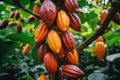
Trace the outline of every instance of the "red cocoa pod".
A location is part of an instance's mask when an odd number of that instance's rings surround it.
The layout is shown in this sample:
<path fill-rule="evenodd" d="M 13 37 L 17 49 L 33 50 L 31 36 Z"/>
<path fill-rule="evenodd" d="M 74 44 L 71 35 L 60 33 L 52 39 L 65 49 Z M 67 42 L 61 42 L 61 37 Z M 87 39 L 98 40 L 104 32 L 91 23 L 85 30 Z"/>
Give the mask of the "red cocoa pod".
<path fill-rule="evenodd" d="M 57 13 L 57 8 L 55 4 L 50 0 L 45 0 L 42 4 L 41 6 L 40 13 L 41 18 L 43 21 L 48 27 L 52 25 L 56 17 Z"/>
<path fill-rule="evenodd" d="M 66 9 L 67 9 L 67 11 L 71 12 L 75 12 L 75 14 L 78 10 L 78 4 L 77 0 L 64 0 L 64 4 Z"/>
<path fill-rule="evenodd" d="M 78 54 L 76 50 L 72 51 L 74 52 L 67 51 L 66 54 L 66 59 L 68 63 L 73 64 L 78 64 Z"/>
<path fill-rule="evenodd" d="M 84 76 L 84 73 L 81 69 L 76 66 L 72 65 L 66 65 L 62 67 L 62 70 L 63 74 L 69 78 L 71 78 L 75 79 L 81 77 L 83 74 Z"/>
<path fill-rule="evenodd" d="M 61 47 L 60 52 L 58 54 L 58 58 L 61 59 L 64 57 L 65 53 L 65 51 L 63 47 Z"/>
<path fill-rule="evenodd" d="M 20 24 L 19 23 L 16 27 L 17 32 L 20 33 L 22 32 L 22 25 Z"/>
<path fill-rule="evenodd" d="M 57 61 L 53 56 L 51 53 L 46 53 L 44 57 L 44 65 L 47 71 L 51 74 L 55 74 L 57 70 L 58 66 Z"/>
<path fill-rule="evenodd" d="M 120 25 L 120 12 L 116 12 L 115 16 L 113 17 L 112 21 L 119 25 Z"/>
<path fill-rule="evenodd" d="M 64 45 L 66 49 L 67 50 L 71 51 L 75 49 L 75 41 L 72 33 L 68 30 L 66 32 L 62 32 L 61 34 L 61 38 Z"/>
<path fill-rule="evenodd" d="M 41 22 L 40 24 L 36 29 L 34 34 L 34 38 L 35 42 L 41 43 L 47 36 L 47 35 L 49 31 L 45 23 Z"/>
<path fill-rule="evenodd" d="M 72 13 L 68 12 L 68 14 L 70 21 L 70 25 L 69 26 L 73 29 L 77 31 L 81 31 L 81 25 L 82 27 L 81 22 L 79 17 L 76 13 Z"/>
<path fill-rule="evenodd" d="M 9 21 L 7 20 L 2 20 L 4 21 L 0 22 L 0 29 L 3 29 L 7 27 Z"/>
<path fill-rule="evenodd" d="M 14 18 L 15 12 L 11 12 L 10 14 L 10 18 Z"/>
<path fill-rule="evenodd" d="M 44 56 L 47 52 L 47 48 L 45 44 L 44 44 L 40 45 L 40 47 L 38 49 L 38 57 L 41 63 L 43 63 L 44 57 Z"/>

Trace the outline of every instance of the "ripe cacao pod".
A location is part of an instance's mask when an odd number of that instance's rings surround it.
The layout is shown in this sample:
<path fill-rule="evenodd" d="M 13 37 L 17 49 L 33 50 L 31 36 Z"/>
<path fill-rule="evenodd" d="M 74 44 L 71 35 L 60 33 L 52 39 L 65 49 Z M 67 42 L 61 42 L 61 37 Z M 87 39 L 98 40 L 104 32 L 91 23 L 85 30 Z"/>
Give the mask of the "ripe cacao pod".
<path fill-rule="evenodd" d="M 67 9 L 67 11 L 71 12 L 75 12 L 75 14 L 78 10 L 78 4 L 77 0 L 64 0 L 64 4 L 66 9 Z"/>
<path fill-rule="evenodd" d="M 72 51 L 74 52 L 67 51 L 66 56 L 67 62 L 71 64 L 78 64 L 78 54 L 76 50 Z"/>
<path fill-rule="evenodd" d="M 56 17 L 57 13 L 57 8 L 55 4 L 50 0 L 45 0 L 42 4 L 41 6 L 40 13 L 41 18 L 43 21 L 48 27 L 52 25 Z"/>
<path fill-rule="evenodd" d="M 38 49 L 38 57 L 41 63 L 43 63 L 44 57 L 44 56 L 47 52 L 47 48 L 45 44 L 41 44 L 39 48 Z"/>
<path fill-rule="evenodd" d="M 104 42 L 104 37 L 103 36 L 99 36 L 96 40 L 96 42 Z"/>
<path fill-rule="evenodd" d="M 55 52 L 55 53 L 59 53 L 62 46 L 62 44 L 59 34 L 54 30 L 50 30 L 48 34 L 48 44 L 51 50 Z"/>
<path fill-rule="evenodd" d="M 58 65 L 56 60 L 51 53 L 46 53 L 44 57 L 44 65 L 47 71 L 52 74 L 55 74 L 56 70 L 57 72 Z"/>
<path fill-rule="evenodd" d="M 70 21 L 70 27 L 75 30 L 77 31 L 81 31 L 81 25 L 82 27 L 81 22 L 77 14 L 76 13 L 72 13 L 68 12 L 68 14 Z"/>
<path fill-rule="evenodd" d="M 35 4 L 33 7 L 33 12 L 39 15 L 40 15 L 40 5 L 39 4 Z M 34 16 L 34 18 L 36 21 L 40 21 L 38 20 L 40 19 Z"/>
<path fill-rule="evenodd" d="M 19 23 L 16 27 L 17 32 L 20 33 L 22 32 L 22 25 L 20 24 Z"/>
<path fill-rule="evenodd" d="M 105 46 L 103 42 L 96 42 L 94 49 L 94 52 L 96 55 L 99 62 L 103 57 L 105 53 Z"/>
<path fill-rule="evenodd" d="M 84 76 L 84 73 L 81 69 L 76 66 L 72 65 L 66 65 L 62 67 L 62 70 L 63 74 L 69 78 L 71 78 L 75 79 L 81 77 L 83 74 Z"/>
<path fill-rule="evenodd" d="M 120 12 L 116 12 L 115 16 L 113 17 L 112 21 L 119 25 L 120 25 Z"/>
<path fill-rule="evenodd" d="M 9 21 L 7 20 L 2 20 L 4 21 L 0 22 L 0 29 L 3 29 L 7 27 Z"/>
<path fill-rule="evenodd" d="M 31 46 L 28 44 L 26 44 L 23 48 L 22 54 L 25 55 L 30 51 Z"/>
<path fill-rule="evenodd" d="M 36 79 L 38 80 L 47 80 L 47 78 L 43 73 L 41 76 Z"/>
<path fill-rule="evenodd" d="M 103 23 L 108 13 L 108 10 L 105 9 L 101 12 L 100 17 L 100 24 L 104 24 Z"/>
<path fill-rule="evenodd" d="M 66 32 L 62 32 L 61 34 L 61 38 L 64 45 L 67 50 L 71 51 L 75 49 L 75 42 L 74 38 L 72 34 L 68 29 Z"/>
<path fill-rule="evenodd" d="M 16 11 L 14 15 L 14 17 L 18 20 L 20 17 L 20 12 L 18 11 Z"/>
<path fill-rule="evenodd" d="M 68 28 L 69 26 L 70 21 L 68 16 L 67 15 L 65 11 L 61 10 L 58 12 L 57 19 L 57 25 L 60 30 L 65 32 Z"/>
<path fill-rule="evenodd" d="M 45 23 L 41 22 L 40 24 L 36 29 L 34 34 L 34 38 L 35 42 L 41 43 L 47 36 L 47 35 L 49 31 Z"/>

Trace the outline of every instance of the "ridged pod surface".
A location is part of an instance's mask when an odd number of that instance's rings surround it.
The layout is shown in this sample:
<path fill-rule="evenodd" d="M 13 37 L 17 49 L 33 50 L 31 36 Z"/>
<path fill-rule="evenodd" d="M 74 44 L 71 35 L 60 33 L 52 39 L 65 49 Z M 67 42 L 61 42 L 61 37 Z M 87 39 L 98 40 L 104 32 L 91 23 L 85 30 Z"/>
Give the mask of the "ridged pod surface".
<path fill-rule="evenodd" d="M 38 80 L 48 80 L 46 76 L 43 74 L 41 76 L 36 79 Z"/>
<path fill-rule="evenodd" d="M 75 43 L 74 38 L 72 34 L 68 29 L 66 32 L 62 32 L 61 34 L 61 38 L 64 45 L 67 50 L 71 51 L 75 49 Z"/>
<path fill-rule="evenodd" d="M 48 34 L 48 44 L 51 50 L 55 52 L 55 53 L 59 53 L 62 46 L 61 40 L 59 34 L 54 30 L 50 30 Z"/>
<path fill-rule="evenodd" d="M 70 21 L 68 16 L 67 15 L 65 11 L 61 10 L 58 12 L 57 19 L 57 24 L 58 28 L 62 31 L 67 31 L 67 30 L 69 26 Z"/>
<path fill-rule="evenodd" d="M 26 44 L 23 48 L 22 54 L 25 55 L 30 51 L 31 47 L 29 44 Z"/>
<path fill-rule="evenodd" d="M 64 4 L 66 9 L 67 9 L 67 11 L 71 12 L 75 12 L 75 14 L 78 10 L 78 4 L 77 0 L 64 0 Z"/>
<path fill-rule="evenodd" d="M 81 69 L 76 66 L 72 65 L 66 65 L 62 67 L 62 70 L 63 74 L 69 78 L 71 78 L 75 79 L 81 77 L 83 74 L 84 76 L 84 73 Z"/>
<path fill-rule="evenodd" d="M 40 13 L 41 18 L 48 27 L 52 25 L 56 17 L 57 13 L 57 8 L 55 4 L 50 0 L 47 0 L 43 1 L 43 2 L 41 6 Z"/>
<path fill-rule="evenodd" d="M 47 71 L 51 74 L 55 74 L 56 70 L 57 72 L 58 65 L 56 60 L 51 53 L 46 53 L 44 57 L 44 65 Z"/>
<path fill-rule="evenodd" d="M 72 51 L 74 52 L 67 51 L 66 54 L 66 58 L 68 63 L 73 64 L 78 64 L 78 54 L 76 50 Z"/>
<path fill-rule="evenodd" d="M 96 42 L 94 49 L 94 52 L 96 55 L 99 62 L 103 57 L 105 53 L 105 47 L 104 42 Z"/>
<path fill-rule="evenodd" d="M 40 24 L 36 29 L 34 33 L 34 38 L 35 42 L 39 42 L 40 43 L 46 38 L 49 31 L 49 30 L 46 25 L 45 23 L 41 22 Z"/>
<path fill-rule="evenodd" d="M 82 27 L 81 22 L 79 17 L 76 13 L 72 13 L 68 12 L 68 14 L 70 21 L 70 27 L 75 30 L 77 31 L 81 31 L 81 25 Z"/>
<path fill-rule="evenodd" d="M 47 52 L 47 48 L 45 44 L 41 44 L 39 48 L 38 49 L 38 57 L 41 63 L 43 63 L 44 57 L 44 56 Z"/>

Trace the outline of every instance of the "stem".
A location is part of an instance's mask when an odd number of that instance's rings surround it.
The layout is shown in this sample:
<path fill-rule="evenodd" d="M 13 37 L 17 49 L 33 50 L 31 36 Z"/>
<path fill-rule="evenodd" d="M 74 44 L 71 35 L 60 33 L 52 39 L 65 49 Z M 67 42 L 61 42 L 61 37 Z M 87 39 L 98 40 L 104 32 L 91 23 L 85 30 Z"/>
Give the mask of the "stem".
<path fill-rule="evenodd" d="M 113 7 L 111 7 L 106 18 L 104 22 L 100 27 L 100 28 L 97 29 L 93 34 L 94 35 L 92 35 L 87 39 L 77 48 L 77 52 L 79 52 L 85 48 L 90 44 L 96 39 L 98 39 L 96 38 L 100 36 L 100 35 L 104 34 L 107 27 L 114 16 L 117 11 L 117 6 Z"/>
<path fill-rule="evenodd" d="M 37 14 L 26 8 L 21 4 L 19 0 L 12 0 L 14 4 L 22 9 L 27 12 L 31 14 L 40 19 L 40 16 Z"/>

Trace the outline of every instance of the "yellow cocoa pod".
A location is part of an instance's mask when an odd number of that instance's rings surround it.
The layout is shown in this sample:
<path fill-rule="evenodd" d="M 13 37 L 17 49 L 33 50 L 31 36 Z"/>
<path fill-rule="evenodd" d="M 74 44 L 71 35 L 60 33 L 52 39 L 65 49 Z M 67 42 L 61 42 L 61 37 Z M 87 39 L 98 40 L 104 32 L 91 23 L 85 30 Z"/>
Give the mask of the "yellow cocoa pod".
<path fill-rule="evenodd" d="M 65 32 L 65 30 L 66 32 L 69 26 L 70 21 L 68 16 L 67 15 L 65 11 L 61 10 L 58 12 L 57 19 L 57 25 L 60 30 Z"/>
<path fill-rule="evenodd" d="M 28 44 L 26 44 L 23 48 L 22 54 L 25 55 L 30 51 L 31 46 Z"/>
<path fill-rule="evenodd" d="M 50 32 L 48 34 L 48 44 L 51 50 L 52 50 L 56 53 L 59 53 L 62 46 L 61 40 L 59 34 L 54 30 L 50 30 Z"/>
<path fill-rule="evenodd" d="M 104 42 L 96 42 L 94 49 L 94 52 L 96 55 L 99 62 L 103 57 L 105 53 L 105 47 Z"/>
<path fill-rule="evenodd" d="M 47 78 L 43 73 L 41 76 L 36 79 L 38 80 L 47 80 Z"/>

